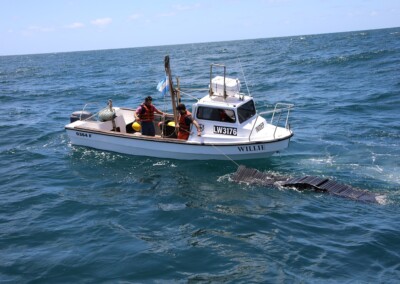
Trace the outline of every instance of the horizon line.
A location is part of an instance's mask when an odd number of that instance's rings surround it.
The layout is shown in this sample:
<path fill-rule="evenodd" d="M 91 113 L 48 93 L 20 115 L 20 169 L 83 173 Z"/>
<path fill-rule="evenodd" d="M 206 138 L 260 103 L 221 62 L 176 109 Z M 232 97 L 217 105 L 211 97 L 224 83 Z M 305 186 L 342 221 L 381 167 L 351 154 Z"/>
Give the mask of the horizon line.
<path fill-rule="evenodd" d="M 236 39 L 225 40 L 219 41 L 206 41 L 183 43 L 171 44 L 149 45 L 138 46 L 128 47 L 121 47 L 98 49 L 74 50 L 45 52 L 33 53 L 9 54 L 0 54 L 0 57 L 23 56 L 39 55 L 68 53 L 83 52 L 104 51 L 115 50 L 130 49 L 141 48 L 160 47 L 175 46 L 184 45 L 214 43 L 231 42 L 253 40 L 270 39 L 285 38 L 307 36 L 312 36 L 333 34 L 348 33 L 354 33 L 372 31 L 400 28 L 400 27 L 388 27 L 384 28 L 379 28 L 356 30 L 342 31 L 334 32 L 330 32 L 311 34 L 298 34 L 282 36 L 277 36 L 256 38 Z"/>

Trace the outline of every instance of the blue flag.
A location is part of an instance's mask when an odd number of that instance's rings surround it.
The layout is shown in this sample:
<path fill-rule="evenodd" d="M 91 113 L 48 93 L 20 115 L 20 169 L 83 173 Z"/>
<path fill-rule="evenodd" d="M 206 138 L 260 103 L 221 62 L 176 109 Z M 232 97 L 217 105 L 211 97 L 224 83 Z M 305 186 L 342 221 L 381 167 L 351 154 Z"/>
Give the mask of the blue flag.
<path fill-rule="evenodd" d="M 167 76 L 159 82 L 157 86 L 157 90 L 161 92 L 164 97 L 166 94 L 169 90 L 169 83 L 168 76 Z"/>

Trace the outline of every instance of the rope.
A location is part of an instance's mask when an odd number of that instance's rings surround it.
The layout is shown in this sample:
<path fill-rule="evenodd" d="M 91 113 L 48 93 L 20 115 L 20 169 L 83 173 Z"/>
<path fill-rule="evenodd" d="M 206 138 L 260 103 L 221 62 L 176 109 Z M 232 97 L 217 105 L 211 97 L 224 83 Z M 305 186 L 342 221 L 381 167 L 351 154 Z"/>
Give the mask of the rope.
<path fill-rule="evenodd" d="M 193 88 L 183 88 L 184 90 L 199 91 L 207 91 L 210 89 L 202 88 L 197 88 L 199 89 Z"/>
<path fill-rule="evenodd" d="M 223 155 L 229 160 L 234 163 L 237 167 L 241 166 L 237 163 L 231 158 L 223 152 L 213 144 L 211 143 L 207 143 L 210 144 L 212 146 Z M 183 131 L 185 131 L 191 134 L 193 133 L 189 131 L 184 129 L 180 129 Z"/>
<path fill-rule="evenodd" d="M 229 160 L 234 163 L 238 168 L 240 165 L 234 161 L 234 160 L 224 153 L 221 151 L 223 150 L 221 150 L 214 145 L 215 144 L 210 143 L 210 145 L 211 145 L 218 151 L 222 154 Z"/>
<path fill-rule="evenodd" d="M 181 93 L 190 97 L 193 99 L 197 100 L 198 102 L 199 100 L 199 99 L 193 96 L 192 96 L 189 94 L 181 90 L 180 91 Z"/>

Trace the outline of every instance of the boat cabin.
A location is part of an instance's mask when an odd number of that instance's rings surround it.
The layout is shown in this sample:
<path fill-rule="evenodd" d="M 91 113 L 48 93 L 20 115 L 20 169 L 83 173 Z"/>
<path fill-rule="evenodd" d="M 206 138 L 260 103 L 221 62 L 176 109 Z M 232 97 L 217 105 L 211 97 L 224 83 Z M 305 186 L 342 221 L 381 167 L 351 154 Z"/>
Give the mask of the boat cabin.
<path fill-rule="evenodd" d="M 228 96 L 225 100 L 223 96 L 205 96 L 192 106 L 192 114 L 194 118 L 201 126 L 203 135 L 215 135 L 232 136 L 234 137 L 241 136 L 240 130 L 245 123 L 251 118 L 256 116 L 256 110 L 254 102 L 251 97 L 236 94 L 232 96 Z"/>

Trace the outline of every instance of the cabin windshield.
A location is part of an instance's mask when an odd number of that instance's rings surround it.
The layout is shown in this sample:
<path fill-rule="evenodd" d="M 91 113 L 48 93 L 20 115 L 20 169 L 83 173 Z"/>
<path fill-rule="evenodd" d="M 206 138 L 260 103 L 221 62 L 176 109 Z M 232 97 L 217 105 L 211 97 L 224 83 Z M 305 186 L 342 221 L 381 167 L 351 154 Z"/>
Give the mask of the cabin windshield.
<path fill-rule="evenodd" d="M 197 108 L 197 113 L 196 115 L 198 119 L 210 120 L 215 121 L 219 121 L 229 123 L 234 123 L 236 122 L 236 118 L 235 113 L 234 111 L 230 109 L 217 108 L 213 108 L 201 106 Z"/>
<path fill-rule="evenodd" d="M 238 113 L 239 123 L 241 123 L 247 120 L 255 115 L 256 113 L 255 105 L 253 100 L 251 100 L 249 101 L 238 108 Z"/>

